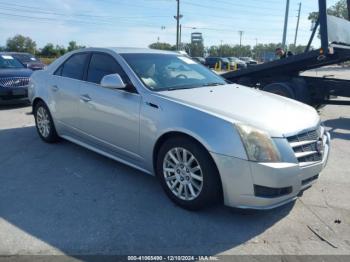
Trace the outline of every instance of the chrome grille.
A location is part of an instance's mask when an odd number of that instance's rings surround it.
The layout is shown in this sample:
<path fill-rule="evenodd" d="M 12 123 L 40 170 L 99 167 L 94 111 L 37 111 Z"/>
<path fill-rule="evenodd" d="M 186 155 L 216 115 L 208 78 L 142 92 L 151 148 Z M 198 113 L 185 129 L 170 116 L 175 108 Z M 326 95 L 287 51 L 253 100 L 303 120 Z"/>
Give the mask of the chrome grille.
<path fill-rule="evenodd" d="M 292 136 L 288 137 L 287 139 L 291 146 L 299 163 L 304 163 L 321 161 L 323 156 L 323 151 L 319 149 L 318 143 L 323 145 L 323 135 L 324 130 L 323 127 L 319 127 L 318 129 L 302 133 Z"/>
<path fill-rule="evenodd" d="M 23 87 L 28 86 L 29 82 L 29 77 L 7 77 L 5 78 L 0 78 L 0 88 L 3 87 L 12 87 L 14 88 L 19 87 Z"/>
<path fill-rule="evenodd" d="M 320 137 L 320 133 L 319 129 L 317 130 L 315 130 L 299 134 L 294 136 L 288 137 L 288 141 L 291 143 L 292 142 L 298 142 L 312 140 L 316 140 Z"/>

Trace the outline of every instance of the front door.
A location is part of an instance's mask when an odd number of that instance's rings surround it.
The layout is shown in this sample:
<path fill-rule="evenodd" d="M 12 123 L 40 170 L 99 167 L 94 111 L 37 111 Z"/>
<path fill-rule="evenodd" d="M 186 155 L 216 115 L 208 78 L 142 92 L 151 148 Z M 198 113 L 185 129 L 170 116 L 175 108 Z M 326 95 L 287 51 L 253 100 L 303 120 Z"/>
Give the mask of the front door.
<path fill-rule="evenodd" d="M 141 97 L 138 93 L 124 90 L 105 88 L 100 85 L 101 80 L 105 75 L 117 73 L 120 75 L 125 83 L 131 82 L 115 58 L 106 53 L 93 53 L 87 71 L 85 82 L 80 88 L 79 116 L 81 129 L 89 139 L 93 139 L 95 143 L 109 148 L 117 157 L 133 159 L 138 159 L 139 135 L 139 117 L 141 101 Z"/>

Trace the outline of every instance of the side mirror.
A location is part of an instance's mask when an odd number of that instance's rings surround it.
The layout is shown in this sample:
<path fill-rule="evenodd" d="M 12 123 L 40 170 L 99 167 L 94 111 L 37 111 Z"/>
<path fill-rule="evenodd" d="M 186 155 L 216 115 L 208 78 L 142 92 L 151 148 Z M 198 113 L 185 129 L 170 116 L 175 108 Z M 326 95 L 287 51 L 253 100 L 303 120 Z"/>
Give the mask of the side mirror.
<path fill-rule="evenodd" d="M 121 78 L 119 74 L 109 74 L 111 75 L 107 75 L 102 78 L 101 83 L 100 83 L 102 87 L 113 89 L 123 89 L 127 86 L 126 85 Z"/>

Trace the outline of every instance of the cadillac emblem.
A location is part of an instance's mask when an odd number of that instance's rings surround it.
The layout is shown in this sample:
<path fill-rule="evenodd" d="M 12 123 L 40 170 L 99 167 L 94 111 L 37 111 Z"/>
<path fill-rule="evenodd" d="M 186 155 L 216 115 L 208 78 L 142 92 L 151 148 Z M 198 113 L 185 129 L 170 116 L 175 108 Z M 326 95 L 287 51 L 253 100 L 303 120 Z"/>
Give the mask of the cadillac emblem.
<path fill-rule="evenodd" d="M 323 142 L 320 138 L 316 143 L 316 149 L 319 154 L 322 155 L 324 151 L 324 147 Z"/>

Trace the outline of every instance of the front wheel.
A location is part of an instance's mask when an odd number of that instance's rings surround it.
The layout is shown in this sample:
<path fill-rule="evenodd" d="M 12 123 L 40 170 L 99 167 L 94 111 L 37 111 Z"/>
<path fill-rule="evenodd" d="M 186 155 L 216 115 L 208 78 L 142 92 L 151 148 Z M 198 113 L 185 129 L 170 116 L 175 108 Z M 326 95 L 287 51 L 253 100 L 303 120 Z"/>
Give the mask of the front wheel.
<path fill-rule="evenodd" d="M 175 137 L 165 142 L 160 149 L 157 160 L 157 175 L 164 190 L 170 199 L 178 205 L 186 209 L 195 210 L 203 208 L 215 203 L 220 199 L 221 194 L 221 186 L 218 172 L 216 167 L 208 152 L 198 143 L 185 137 Z"/>
<path fill-rule="evenodd" d="M 34 114 L 36 126 L 39 135 L 45 142 L 49 143 L 53 143 L 58 141 L 59 139 L 50 113 L 48 108 L 44 102 L 40 101 L 36 104 L 36 105 L 34 109 Z"/>

